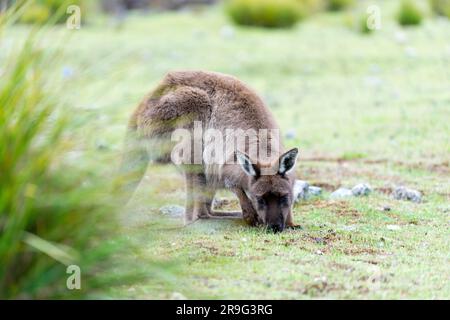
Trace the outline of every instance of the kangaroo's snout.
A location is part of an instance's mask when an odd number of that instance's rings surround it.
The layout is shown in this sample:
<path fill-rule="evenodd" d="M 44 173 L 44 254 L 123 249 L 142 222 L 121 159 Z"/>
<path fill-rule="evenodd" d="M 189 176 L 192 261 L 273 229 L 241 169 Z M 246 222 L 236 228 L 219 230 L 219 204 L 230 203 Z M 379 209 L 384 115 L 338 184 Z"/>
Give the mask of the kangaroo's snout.
<path fill-rule="evenodd" d="M 282 232 L 284 230 L 285 226 L 285 224 L 283 223 L 275 223 L 277 224 L 273 224 L 269 225 L 269 229 L 274 233 Z"/>

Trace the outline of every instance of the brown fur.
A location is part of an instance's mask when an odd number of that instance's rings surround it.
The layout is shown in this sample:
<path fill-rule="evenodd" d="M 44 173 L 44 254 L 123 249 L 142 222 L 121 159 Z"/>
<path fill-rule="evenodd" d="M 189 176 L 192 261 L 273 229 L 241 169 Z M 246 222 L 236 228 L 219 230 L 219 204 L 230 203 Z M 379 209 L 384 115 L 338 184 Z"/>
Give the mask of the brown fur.
<path fill-rule="evenodd" d="M 198 71 L 181 71 L 168 73 L 155 90 L 142 101 L 130 119 L 126 149 L 122 170 L 130 177 L 128 185 L 132 191 L 139 181 L 148 161 L 169 161 L 173 143 L 169 143 L 172 131 L 178 128 L 193 129 L 193 121 L 201 121 L 204 129 L 213 128 L 225 133 L 226 129 L 258 130 L 263 129 L 278 129 L 276 122 L 266 106 L 254 91 L 234 77 L 218 73 Z M 286 174 L 262 175 L 255 177 L 246 174 L 240 164 L 198 164 L 196 165 L 182 165 L 186 181 L 187 200 L 186 205 L 186 222 L 192 222 L 199 218 L 207 218 L 228 215 L 224 213 L 212 212 L 211 205 L 215 192 L 219 188 L 228 188 L 236 194 L 241 204 L 243 218 L 251 225 L 261 224 L 276 225 L 282 230 L 285 225 L 293 226 L 293 220 L 291 211 L 294 170 Z M 278 167 L 278 162 L 285 151 L 278 137 L 272 137 L 275 142 L 274 156 L 265 162 L 253 159 L 257 163 L 253 165 L 258 172 L 266 167 Z M 226 159 L 234 159 L 237 155 L 232 151 L 225 155 Z M 279 204 L 283 195 L 287 203 Z"/>

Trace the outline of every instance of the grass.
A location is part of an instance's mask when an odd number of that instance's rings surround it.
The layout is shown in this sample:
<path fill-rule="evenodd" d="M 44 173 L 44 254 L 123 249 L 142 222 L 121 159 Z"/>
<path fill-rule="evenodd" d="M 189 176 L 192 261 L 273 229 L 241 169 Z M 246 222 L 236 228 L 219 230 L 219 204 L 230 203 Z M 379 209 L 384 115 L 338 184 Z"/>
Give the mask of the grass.
<path fill-rule="evenodd" d="M 397 18 L 400 25 L 407 26 L 416 25 L 420 25 L 423 19 L 423 14 L 420 7 L 418 7 L 416 3 L 412 1 L 408 0 L 403 0 L 401 3 Z"/>
<path fill-rule="evenodd" d="M 97 181 L 94 174 L 82 166 L 70 166 L 70 171 L 65 167 L 63 158 L 70 149 L 70 133 L 64 130 L 66 121 L 59 111 L 57 100 L 48 89 L 49 78 L 45 76 L 45 67 L 50 60 L 54 61 L 57 57 L 39 50 L 36 45 L 39 39 L 37 33 L 30 33 L 15 54 L 5 58 L 0 81 L 0 170 L 1 174 L 0 189 L 0 298 L 28 298 L 81 297 L 78 291 L 71 292 L 64 284 L 67 277 L 66 268 L 70 265 L 83 266 L 83 285 L 93 291 L 98 289 L 103 280 L 101 275 L 94 280 L 97 268 L 102 268 L 105 274 L 112 251 L 118 247 L 99 230 L 105 231 L 111 226 L 104 222 L 101 229 L 96 224 L 103 220 L 107 209 L 110 217 L 115 208 L 100 200 L 105 197 L 100 188 L 93 187 Z M 0 34 L 8 33 L 8 27 L 1 21 Z M 103 245 L 92 246 L 93 241 L 103 242 Z M 105 282 L 108 286 L 113 282 Z"/>
<path fill-rule="evenodd" d="M 325 188 L 324 198 L 310 200 L 295 206 L 295 217 L 304 229 L 275 235 L 247 227 L 236 221 L 200 221 L 184 229 L 181 219 L 169 219 L 156 228 L 151 228 L 162 204 L 184 204 L 183 180 L 173 167 L 152 166 L 127 211 L 121 213 L 125 234 L 141 248 L 134 258 L 139 265 L 150 263 L 154 257 L 178 262 L 180 275 L 171 282 L 150 280 L 131 285 L 110 288 L 109 296 L 123 298 L 170 298 L 179 293 L 188 298 L 245 298 L 258 299 L 281 298 L 427 298 L 450 298 L 448 217 L 450 208 L 449 157 L 450 52 L 448 46 L 449 20 L 427 19 L 420 28 L 402 29 L 395 22 L 396 3 L 380 2 L 384 18 L 382 29 L 367 37 L 346 29 L 339 14 L 322 14 L 304 22 L 290 30 L 267 30 L 232 27 L 220 9 L 141 16 L 135 15 L 120 23 L 98 18 L 78 31 L 70 31 L 60 28 L 49 30 L 50 35 L 41 46 L 51 49 L 59 42 L 68 42 L 62 53 L 64 62 L 49 65 L 48 72 L 71 86 L 60 93 L 61 100 L 77 107 L 71 114 L 71 126 L 76 146 L 73 161 L 83 160 L 100 171 L 106 171 L 120 149 L 128 116 L 139 101 L 167 71 L 175 69 L 207 69 L 236 75 L 256 89 L 269 105 L 284 130 L 295 129 L 297 138 L 285 142 L 289 146 L 299 146 L 301 151 L 298 177 Z M 352 186 L 361 181 L 370 183 L 376 191 L 368 197 L 335 202 L 327 199 L 327 195 L 339 186 Z M 424 203 L 416 204 L 390 199 L 389 190 L 394 186 L 403 184 L 424 192 Z M 27 27 L 16 27 L 8 36 L 12 39 L 20 39 Z M 388 205 L 391 211 L 381 210 Z"/>

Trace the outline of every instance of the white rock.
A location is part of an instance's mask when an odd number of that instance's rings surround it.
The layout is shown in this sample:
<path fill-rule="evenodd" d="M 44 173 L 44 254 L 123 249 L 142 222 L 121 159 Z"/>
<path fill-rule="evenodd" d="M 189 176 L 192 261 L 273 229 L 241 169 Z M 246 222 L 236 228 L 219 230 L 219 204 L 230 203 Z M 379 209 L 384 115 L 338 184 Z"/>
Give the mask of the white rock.
<path fill-rule="evenodd" d="M 73 77 L 75 73 L 74 69 L 72 67 L 68 66 L 64 66 L 62 69 L 62 77 L 65 79 L 69 79 Z"/>
<path fill-rule="evenodd" d="M 330 198 L 333 199 L 337 199 L 351 197 L 353 196 L 352 190 L 351 190 L 347 188 L 339 188 L 330 195 Z"/>
<path fill-rule="evenodd" d="M 343 226 L 341 229 L 345 231 L 353 231 L 357 229 L 358 228 L 354 225 L 350 225 L 346 226 Z"/>
<path fill-rule="evenodd" d="M 322 188 L 314 186 L 310 186 L 308 182 L 301 180 L 297 180 L 295 181 L 293 193 L 294 191 L 294 201 L 297 202 L 303 200 L 309 199 L 311 197 L 320 196 L 322 193 Z"/>
<path fill-rule="evenodd" d="M 356 185 L 352 188 L 352 192 L 354 196 L 365 196 L 369 195 L 372 191 L 372 189 L 370 185 L 365 183 L 361 183 Z"/>
<path fill-rule="evenodd" d="M 220 30 L 220 35 L 224 38 L 229 39 L 234 37 L 235 33 L 235 31 L 233 27 L 228 25 L 224 25 Z"/>
<path fill-rule="evenodd" d="M 392 194 L 393 197 L 398 200 L 406 200 L 414 202 L 419 203 L 422 201 L 422 196 L 420 192 L 416 190 L 405 188 L 407 187 L 401 186 L 396 188 L 395 188 Z"/>
<path fill-rule="evenodd" d="M 161 213 L 162 214 L 167 216 L 176 218 L 185 216 L 184 215 L 185 211 L 184 207 L 177 205 L 168 205 L 161 207 L 159 210 Z"/>
<path fill-rule="evenodd" d="M 314 282 L 321 282 L 326 283 L 327 281 L 327 277 L 325 276 L 322 276 L 314 278 Z"/>
<path fill-rule="evenodd" d="M 173 292 L 171 296 L 171 300 L 187 300 L 187 298 L 181 293 L 177 292 Z"/>
<path fill-rule="evenodd" d="M 405 33 L 401 31 L 397 31 L 394 35 L 395 41 L 400 44 L 405 44 L 407 41 L 408 40 L 406 35 Z"/>
<path fill-rule="evenodd" d="M 307 193 L 307 196 L 318 196 L 322 194 L 322 188 L 314 186 L 309 186 Z"/>
<path fill-rule="evenodd" d="M 294 186 L 293 190 L 294 196 L 294 201 L 296 201 L 305 200 L 307 197 L 309 186 L 309 184 L 305 181 L 300 180 L 296 180 Z"/>
<path fill-rule="evenodd" d="M 418 53 L 417 55 L 417 50 L 413 47 L 412 47 L 409 46 L 404 49 L 405 51 L 406 56 L 409 58 L 413 58 L 417 57 Z"/>
<path fill-rule="evenodd" d="M 374 87 L 377 88 L 383 85 L 383 81 L 384 82 L 382 78 L 378 76 L 367 76 L 364 80 L 366 86 L 370 87 Z"/>
<path fill-rule="evenodd" d="M 291 140 L 296 138 L 297 134 L 295 129 L 291 128 L 289 129 L 288 129 L 285 135 L 286 139 Z"/>

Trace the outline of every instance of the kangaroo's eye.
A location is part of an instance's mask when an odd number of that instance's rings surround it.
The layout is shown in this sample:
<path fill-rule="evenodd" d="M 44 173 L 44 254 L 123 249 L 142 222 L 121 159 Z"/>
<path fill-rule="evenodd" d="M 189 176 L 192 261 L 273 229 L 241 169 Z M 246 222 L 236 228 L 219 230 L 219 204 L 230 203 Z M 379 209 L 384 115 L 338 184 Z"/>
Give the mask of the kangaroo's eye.
<path fill-rule="evenodd" d="M 266 206 L 266 202 L 265 201 L 262 197 L 258 197 L 257 199 L 257 203 L 259 208 L 264 208 Z"/>
<path fill-rule="evenodd" d="M 288 206 L 289 204 L 289 198 L 286 194 L 285 196 L 281 196 L 279 199 L 279 204 L 282 206 Z"/>

